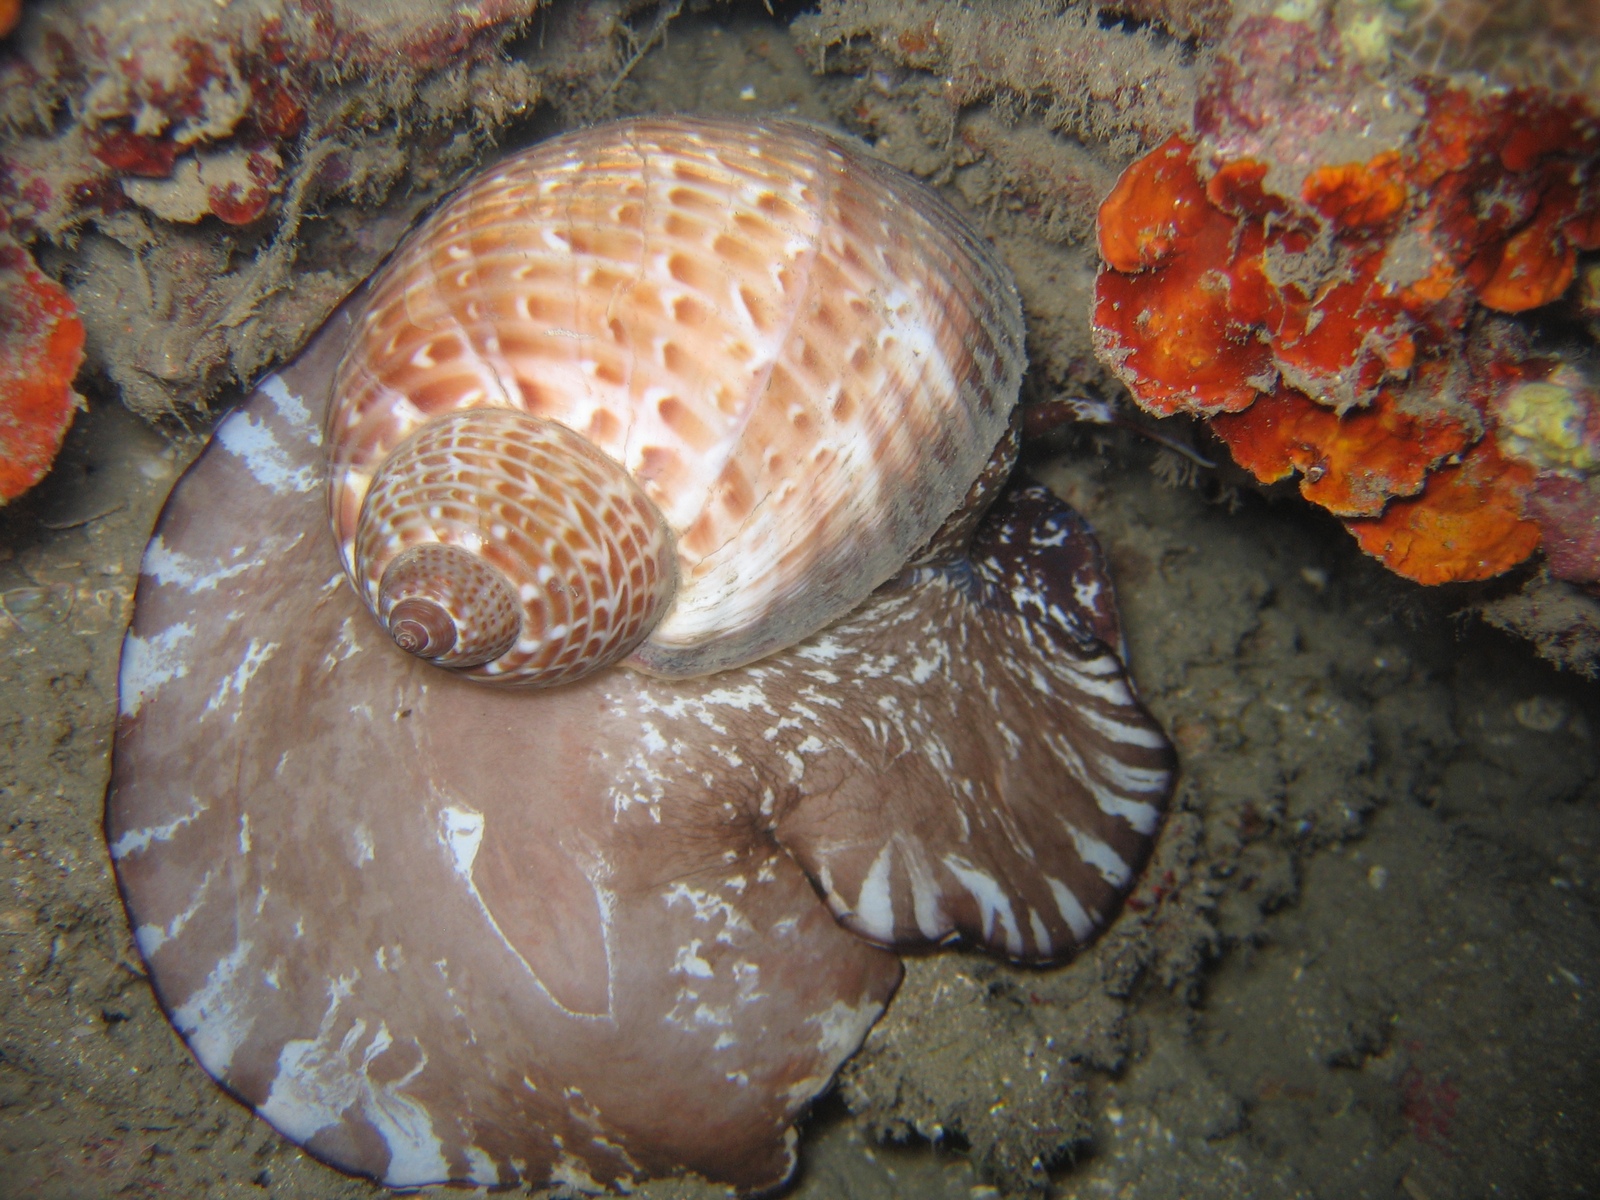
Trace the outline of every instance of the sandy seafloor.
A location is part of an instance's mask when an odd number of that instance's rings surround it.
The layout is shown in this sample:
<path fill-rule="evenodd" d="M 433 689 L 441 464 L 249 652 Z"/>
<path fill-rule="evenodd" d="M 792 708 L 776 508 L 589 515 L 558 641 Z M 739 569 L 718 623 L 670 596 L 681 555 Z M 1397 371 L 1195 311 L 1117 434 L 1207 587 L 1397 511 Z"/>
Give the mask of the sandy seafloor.
<path fill-rule="evenodd" d="M 1402 583 L 1362 556 L 1340 529 L 1296 504 L 1175 481 L 1152 469 L 1160 450 L 1128 434 L 1076 433 L 1030 453 L 1030 466 L 1084 512 L 1103 538 L 1118 580 L 1136 680 L 1181 750 L 1184 773 L 1157 858 L 1129 913 L 1099 946 L 1070 967 L 1028 972 L 956 952 L 916 959 L 891 1010 L 806 1128 L 798 1198 L 959 1198 L 1046 1187 L 1064 1197 L 1562 1197 L 1600 1194 L 1600 686 L 1542 664 L 1526 646 L 1453 614 L 1454 598 Z M 201 438 L 171 440 L 96 396 L 48 482 L 0 517 L 0 1197 L 367 1197 L 386 1193 L 312 1162 L 225 1096 L 200 1072 L 157 1009 L 123 919 L 100 832 L 120 647 L 141 552 L 162 500 Z M 805 70 L 754 63 L 748 34 L 686 24 L 637 81 L 639 106 L 737 107 L 745 87 L 780 84 L 800 112 L 809 104 Z M 688 1181 L 644 1187 L 655 1199 L 716 1194 Z"/>

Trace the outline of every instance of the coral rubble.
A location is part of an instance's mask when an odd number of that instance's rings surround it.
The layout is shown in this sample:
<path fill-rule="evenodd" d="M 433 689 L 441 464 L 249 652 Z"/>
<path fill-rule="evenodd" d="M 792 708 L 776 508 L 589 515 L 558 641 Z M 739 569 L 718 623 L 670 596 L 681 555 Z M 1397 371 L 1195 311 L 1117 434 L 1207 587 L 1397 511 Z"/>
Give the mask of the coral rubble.
<path fill-rule="evenodd" d="M 474 166 L 491 143 L 544 102 L 561 123 L 595 115 L 625 62 L 629 1 L 565 4 L 559 15 L 540 12 L 541 0 L 434 1 L 376 9 L 346 0 L 300 5 L 281 0 L 171 0 L 158 8 L 132 0 L 67 0 L 27 7 L 0 60 L 0 205 L 45 272 L 63 279 L 86 327 L 88 364 L 135 411 L 151 417 L 193 414 L 230 381 L 246 382 L 292 351 L 376 264 L 389 240 L 376 227 L 407 220 Z M 505 47 L 536 24 L 540 42 L 514 59 Z"/>
<path fill-rule="evenodd" d="M 1583 252 L 1600 248 L 1600 118 L 1583 100 L 1530 89 L 1479 91 L 1440 80 L 1383 73 L 1360 58 L 1333 22 L 1250 16 L 1235 27 L 1198 92 L 1192 133 L 1176 134 L 1125 172 L 1099 212 L 1101 254 L 1094 322 L 1097 349 L 1148 411 L 1204 416 L 1238 461 L 1267 483 L 1299 473 L 1301 493 L 1343 519 L 1362 546 L 1400 574 L 1427 584 L 1490 578 L 1523 561 L 1543 540 L 1557 577 L 1593 582 L 1593 555 L 1576 548 L 1600 515 L 1591 483 L 1600 443 L 1593 388 L 1576 365 L 1535 353 L 1523 328 L 1506 316 L 1547 306 L 1569 292 Z"/>
<path fill-rule="evenodd" d="M 1206 38 L 1219 36 L 1226 30 L 1233 12 L 1233 0 L 1110 0 L 1104 6 L 1105 11 L 1137 20 L 1157 22 L 1179 36 L 1193 38 Z"/>
<path fill-rule="evenodd" d="M 795 36 L 818 65 L 836 69 L 842 60 L 862 68 L 868 84 L 856 98 L 855 123 L 869 127 L 907 99 L 902 83 L 887 77 L 872 85 L 877 56 L 903 70 L 928 74 L 934 93 L 914 106 L 918 116 L 948 133 L 959 110 L 987 103 L 1013 113 L 1031 108 L 1044 114 L 1046 125 L 1060 131 L 1091 131 L 1121 153 L 1133 153 L 1178 129 L 1193 98 L 1193 76 L 1185 54 L 1156 36 L 1102 29 L 1093 9 L 1085 5 L 1003 0 L 980 9 L 963 5 L 933 5 L 907 0 L 823 0 L 816 12 L 795 20 Z M 875 47 L 875 56 L 860 56 L 861 44 Z"/>
<path fill-rule="evenodd" d="M 1429 71 L 1479 72 L 1500 85 L 1594 92 L 1600 88 L 1600 3 L 1595 0 L 1342 0 L 1349 22 L 1383 26 L 1388 40 L 1410 63 Z"/>

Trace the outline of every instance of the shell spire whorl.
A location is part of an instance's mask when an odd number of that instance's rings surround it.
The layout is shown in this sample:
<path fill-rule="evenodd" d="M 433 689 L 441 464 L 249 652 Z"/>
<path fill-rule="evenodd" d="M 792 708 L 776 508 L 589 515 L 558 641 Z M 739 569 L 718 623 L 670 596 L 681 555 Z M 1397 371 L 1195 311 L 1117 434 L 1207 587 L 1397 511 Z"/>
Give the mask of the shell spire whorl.
<path fill-rule="evenodd" d="M 623 658 L 650 632 L 670 602 L 675 581 L 671 538 L 659 514 L 629 474 L 568 428 L 515 410 L 484 408 L 452 412 L 422 425 L 385 460 L 368 488 L 358 519 L 350 569 L 371 609 L 402 650 L 483 680 L 546 686 L 573 680 Z"/>
<path fill-rule="evenodd" d="M 461 546 L 434 542 L 410 547 L 397 555 L 383 572 L 379 585 L 377 614 L 399 648 L 441 666 L 457 668 L 477 667 L 500 657 L 513 647 L 523 626 L 517 598 L 504 574 Z"/>

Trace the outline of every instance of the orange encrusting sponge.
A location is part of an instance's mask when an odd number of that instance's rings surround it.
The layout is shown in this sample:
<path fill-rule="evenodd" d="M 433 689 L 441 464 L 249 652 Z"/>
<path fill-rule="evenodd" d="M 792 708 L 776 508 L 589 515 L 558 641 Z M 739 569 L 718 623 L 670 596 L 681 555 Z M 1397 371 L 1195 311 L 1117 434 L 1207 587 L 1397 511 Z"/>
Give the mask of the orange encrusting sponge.
<path fill-rule="evenodd" d="M 1207 419 L 1240 464 L 1268 483 L 1299 472 L 1301 493 L 1343 519 L 1365 549 L 1404 576 L 1426 583 L 1484 579 L 1521 562 L 1540 545 L 1540 525 L 1524 515 L 1523 494 L 1540 472 L 1496 445 L 1494 405 L 1507 380 L 1538 374 L 1537 363 L 1519 358 L 1512 340 L 1470 336 L 1483 309 L 1516 314 L 1559 299 L 1574 279 L 1578 253 L 1600 247 L 1600 123 L 1582 102 L 1524 90 L 1482 96 L 1430 83 L 1422 121 L 1405 141 L 1361 161 L 1310 166 L 1298 172 L 1297 195 L 1280 195 L 1269 188 L 1270 163 L 1251 157 L 1228 157 L 1218 143 L 1177 135 L 1129 167 L 1099 210 L 1101 267 L 1093 322 L 1097 349 L 1146 410 L 1162 416 L 1184 411 Z"/>
<path fill-rule="evenodd" d="M 0 503 L 21 495 L 48 472 L 81 401 L 71 384 L 83 360 L 84 329 L 72 301 L 60 286 L 39 272 L 24 248 L 14 244 L 0 246 Z"/>

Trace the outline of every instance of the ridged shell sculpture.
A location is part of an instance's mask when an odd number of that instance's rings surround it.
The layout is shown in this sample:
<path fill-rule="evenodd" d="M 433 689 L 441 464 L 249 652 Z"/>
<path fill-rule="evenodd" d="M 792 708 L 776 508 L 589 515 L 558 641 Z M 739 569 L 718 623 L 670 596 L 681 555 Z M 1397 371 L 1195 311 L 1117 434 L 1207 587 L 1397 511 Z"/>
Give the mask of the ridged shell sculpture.
<path fill-rule="evenodd" d="M 656 120 L 616 122 L 552 140 L 501 163 L 430 217 L 289 367 L 262 382 L 175 489 L 146 554 L 125 654 L 106 835 L 156 994 L 203 1068 L 285 1135 L 331 1165 L 403 1187 L 439 1182 L 621 1187 L 690 1170 L 750 1192 L 775 1186 L 794 1169 L 794 1123 L 883 1011 L 901 974 L 890 948 L 965 940 L 1022 963 L 1065 959 L 1104 928 L 1149 852 L 1173 780 L 1171 748 L 1130 688 L 1105 564 L 1082 522 L 1040 486 L 1006 482 L 1022 353 L 1019 302 L 993 252 L 935 195 L 835 135 L 788 121 Z"/>

